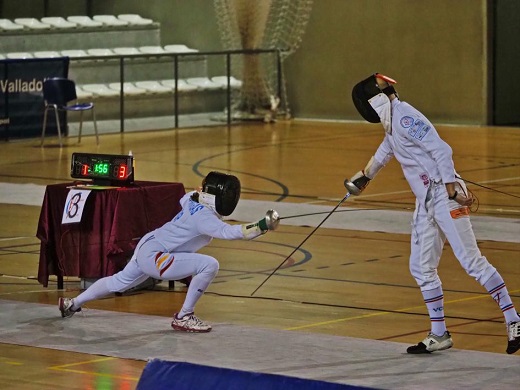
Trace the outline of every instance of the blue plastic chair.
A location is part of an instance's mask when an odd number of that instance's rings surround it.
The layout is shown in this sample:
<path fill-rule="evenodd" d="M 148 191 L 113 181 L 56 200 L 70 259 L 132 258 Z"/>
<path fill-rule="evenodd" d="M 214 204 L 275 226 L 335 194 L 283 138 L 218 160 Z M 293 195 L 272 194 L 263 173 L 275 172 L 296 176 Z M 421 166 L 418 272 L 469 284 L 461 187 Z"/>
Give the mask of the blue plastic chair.
<path fill-rule="evenodd" d="M 83 111 L 91 111 L 95 132 L 97 145 L 99 145 L 99 139 L 95 114 L 94 103 L 81 103 L 77 102 L 77 98 L 75 82 L 66 78 L 51 78 L 45 80 L 43 84 L 43 94 L 45 105 L 41 142 L 41 146 L 43 146 L 47 122 L 48 110 L 54 110 L 60 146 L 62 146 L 61 126 L 58 113 L 60 111 L 70 112 L 71 111 L 80 113 L 80 121 L 78 143 L 81 142 L 83 119 Z"/>

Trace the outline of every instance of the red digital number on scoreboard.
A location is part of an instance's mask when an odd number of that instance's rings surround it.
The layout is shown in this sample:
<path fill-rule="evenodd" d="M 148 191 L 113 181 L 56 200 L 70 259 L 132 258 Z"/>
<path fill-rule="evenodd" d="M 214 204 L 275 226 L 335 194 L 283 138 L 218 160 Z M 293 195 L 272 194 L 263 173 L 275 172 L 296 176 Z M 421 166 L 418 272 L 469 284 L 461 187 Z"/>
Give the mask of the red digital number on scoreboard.
<path fill-rule="evenodd" d="M 125 164 L 121 164 L 119 168 L 118 177 L 121 178 L 126 178 L 127 170 L 127 166 Z"/>
<path fill-rule="evenodd" d="M 83 164 L 81 170 L 81 175 L 83 176 L 87 176 L 89 172 L 89 166 L 87 164 Z"/>

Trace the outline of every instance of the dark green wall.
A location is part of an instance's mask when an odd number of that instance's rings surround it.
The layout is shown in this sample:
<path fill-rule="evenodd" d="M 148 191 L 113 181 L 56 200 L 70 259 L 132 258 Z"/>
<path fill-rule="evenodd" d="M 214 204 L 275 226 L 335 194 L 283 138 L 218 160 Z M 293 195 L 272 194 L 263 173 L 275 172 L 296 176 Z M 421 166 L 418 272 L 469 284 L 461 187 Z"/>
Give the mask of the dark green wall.
<path fill-rule="evenodd" d="M 494 67 L 495 71 L 493 74 L 495 97 L 493 104 L 493 123 L 500 125 L 520 125 L 520 1 L 516 0 L 500 0 L 495 3 L 495 14 L 496 26 L 495 33 L 492 38 L 494 42 Z"/>
<path fill-rule="evenodd" d="M 487 103 L 486 65 L 487 49 L 485 40 L 486 18 L 483 0 L 438 0 L 434 1 L 418 0 L 351 0 L 318 0 L 315 4 L 309 27 L 301 48 L 292 58 L 287 70 L 295 82 L 291 84 L 291 101 L 295 112 L 308 117 L 343 119 L 358 119 L 349 94 L 354 83 L 375 72 L 381 72 L 398 80 L 397 88 L 402 99 L 410 102 L 435 121 L 458 123 L 469 122 L 483 124 L 486 120 L 485 108 Z M 308 94 L 314 90 L 321 94 Z"/>
<path fill-rule="evenodd" d="M 519 123 L 519 81 L 513 81 L 514 93 L 508 75 L 518 71 L 519 51 L 510 49 L 518 46 L 520 1 L 511 0 L 314 0 L 313 10 L 300 49 L 285 61 L 285 74 L 288 82 L 289 104 L 293 116 L 300 118 L 347 120 L 360 120 L 350 100 L 351 87 L 359 80 L 376 71 L 387 74 L 398 81 L 397 88 L 402 99 L 410 102 L 438 123 L 489 124 L 493 119 L 498 123 Z M 137 13 L 161 22 L 162 44 L 183 43 L 201 50 L 222 50 L 212 0 L 91 0 L 93 14 Z M 4 1 L 3 17 L 42 16 L 42 1 L 27 0 Z M 88 1 L 49 0 L 50 15 L 66 16 L 83 12 Z M 493 34 L 494 15 L 498 18 L 496 34 Z"/>

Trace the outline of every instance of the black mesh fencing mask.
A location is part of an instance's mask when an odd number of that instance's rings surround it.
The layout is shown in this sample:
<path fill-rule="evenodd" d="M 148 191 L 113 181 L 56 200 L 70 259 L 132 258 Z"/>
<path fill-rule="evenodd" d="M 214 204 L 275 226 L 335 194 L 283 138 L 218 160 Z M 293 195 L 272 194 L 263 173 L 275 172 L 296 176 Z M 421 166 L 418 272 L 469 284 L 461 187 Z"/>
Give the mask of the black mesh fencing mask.
<path fill-rule="evenodd" d="M 381 90 L 378 85 L 376 78 L 382 79 L 386 81 L 390 84 L 396 84 L 395 80 L 380 74 L 376 73 L 358 83 L 353 87 L 352 94 L 353 103 L 358 111 L 364 119 L 371 123 L 380 123 L 380 118 L 369 102 L 369 100 L 380 93 L 384 93 L 388 95 L 395 92 L 394 88 L 391 85 Z"/>
<path fill-rule="evenodd" d="M 240 197 L 241 187 L 239 179 L 235 176 L 213 171 L 204 178 L 202 185 L 202 191 L 215 196 L 215 209 L 221 216 L 228 216 L 233 212 L 237 205 Z"/>

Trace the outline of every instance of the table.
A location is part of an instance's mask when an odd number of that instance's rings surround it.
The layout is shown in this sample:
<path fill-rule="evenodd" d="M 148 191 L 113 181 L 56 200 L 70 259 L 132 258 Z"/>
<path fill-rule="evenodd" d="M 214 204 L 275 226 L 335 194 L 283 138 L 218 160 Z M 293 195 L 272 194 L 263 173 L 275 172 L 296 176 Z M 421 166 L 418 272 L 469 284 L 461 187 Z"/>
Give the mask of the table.
<path fill-rule="evenodd" d="M 181 209 L 179 200 L 186 193 L 183 183 L 175 183 L 136 181 L 132 186 L 92 191 L 86 201 L 81 222 L 72 224 L 62 224 L 63 212 L 69 188 L 76 183 L 47 185 L 37 228 L 37 238 L 41 240 L 38 276 L 38 280 L 44 287 L 48 286 L 49 275 L 58 276 L 58 289 L 63 289 L 63 276 L 72 276 L 93 279 L 111 275 L 121 270 L 130 258 L 139 240 L 144 234 L 161 226 L 175 216 Z"/>

